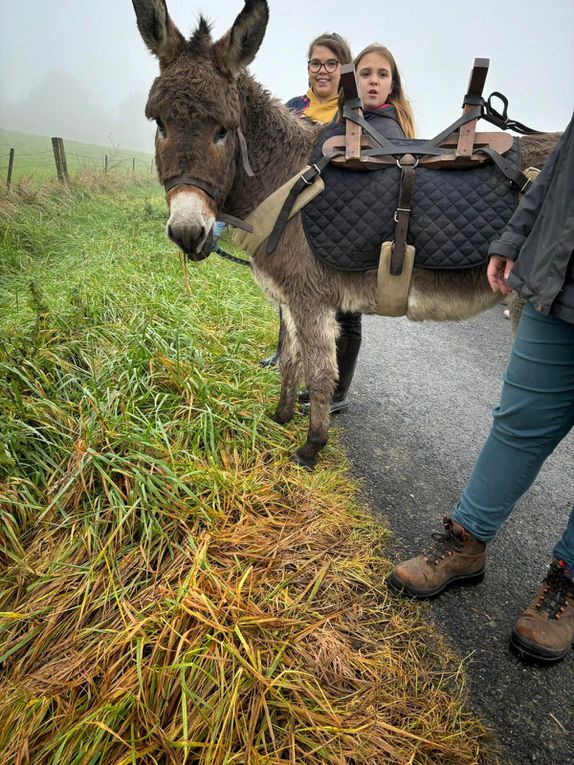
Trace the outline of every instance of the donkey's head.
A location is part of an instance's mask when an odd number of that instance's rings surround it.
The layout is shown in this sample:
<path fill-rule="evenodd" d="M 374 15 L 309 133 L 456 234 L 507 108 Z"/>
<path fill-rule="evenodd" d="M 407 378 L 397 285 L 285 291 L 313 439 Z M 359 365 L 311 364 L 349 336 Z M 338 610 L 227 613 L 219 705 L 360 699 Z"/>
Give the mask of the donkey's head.
<path fill-rule="evenodd" d="M 230 31 L 217 42 L 212 42 L 209 26 L 203 18 L 189 40 L 185 39 L 169 16 L 165 0 L 132 0 L 140 32 L 147 46 L 160 62 L 160 74 L 152 84 L 146 108 L 146 116 L 157 123 L 155 144 L 158 175 L 166 190 L 170 214 L 166 234 L 190 257 L 197 261 L 209 254 L 209 241 L 217 210 L 228 196 L 234 180 L 239 152 L 239 131 L 241 111 L 238 76 L 255 57 L 264 36 L 268 18 L 268 8 L 266 0 L 247 0 Z"/>

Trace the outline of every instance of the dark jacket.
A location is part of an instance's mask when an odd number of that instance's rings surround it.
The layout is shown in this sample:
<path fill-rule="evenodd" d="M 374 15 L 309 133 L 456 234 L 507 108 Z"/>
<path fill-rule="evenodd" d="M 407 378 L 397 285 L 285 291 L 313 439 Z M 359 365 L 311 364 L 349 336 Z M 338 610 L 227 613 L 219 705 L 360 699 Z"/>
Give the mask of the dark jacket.
<path fill-rule="evenodd" d="M 499 239 L 493 242 L 489 249 L 489 255 L 500 255 L 516 262 L 507 283 L 522 297 L 533 304 L 539 313 L 554 315 L 570 323 L 574 322 L 574 118 L 544 165 L 541 173 L 531 188 L 525 195 Z"/>
<path fill-rule="evenodd" d="M 405 138 L 404 133 L 398 122 L 395 107 L 390 104 L 384 108 L 373 111 L 365 111 L 364 114 L 365 119 L 387 138 L 391 140 L 397 138 Z M 298 116 L 304 116 L 305 109 L 308 107 L 310 102 L 308 97 L 304 95 L 290 99 L 285 105 L 290 109 Z M 332 121 L 339 120 L 339 115 L 335 114 Z"/>
<path fill-rule="evenodd" d="M 367 122 L 379 132 L 387 138 L 391 140 L 397 138 L 405 138 L 405 134 L 398 122 L 395 107 L 391 105 L 372 111 L 365 111 L 364 116 Z"/>

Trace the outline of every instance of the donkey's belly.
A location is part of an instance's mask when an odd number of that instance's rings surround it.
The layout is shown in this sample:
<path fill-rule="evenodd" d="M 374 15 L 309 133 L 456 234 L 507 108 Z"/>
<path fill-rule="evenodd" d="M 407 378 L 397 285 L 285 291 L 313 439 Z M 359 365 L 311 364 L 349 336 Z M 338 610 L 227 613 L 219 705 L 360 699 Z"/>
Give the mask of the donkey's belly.
<path fill-rule="evenodd" d="M 440 270 L 414 269 L 406 316 L 411 321 L 454 321 L 468 318 L 489 309 L 501 301 L 501 296 L 491 291 L 486 278 L 486 266 L 458 270 Z M 315 303 L 330 304 L 334 310 L 372 314 L 377 314 L 377 272 L 373 270 L 366 272 L 343 272 L 320 263 L 317 272 L 313 271 L 311 289 L 304 295 L 299 293 L 296 299 L 307 301 L 309 311 L 314 311 Z M 281 283 L 258 265 L 253 260 L 252 271 L 255 281 L 272 303 L 290 305 L 295 298 L 290 289 L 290 282 Z"/>
<path fill-rule="evenodd" d="M 435 321 L 455 321 L 468 318 L 489 309 L 501 301 L 502 296 L 492 292 L 486 280 L 486 268 L 476 268 L 463 271 L 428 271 L 415 269 L 408 300 L 407 318 L 414 321 L 430 320 Z"/>

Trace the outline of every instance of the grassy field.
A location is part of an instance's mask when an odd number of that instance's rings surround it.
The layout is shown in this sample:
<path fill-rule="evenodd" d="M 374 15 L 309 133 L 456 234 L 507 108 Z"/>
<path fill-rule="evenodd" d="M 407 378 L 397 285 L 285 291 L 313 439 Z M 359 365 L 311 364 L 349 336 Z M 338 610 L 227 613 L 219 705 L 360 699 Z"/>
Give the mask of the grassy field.
<path fill-rule="evenodd" d="M 6 182 L 10 148 L 15 149 L 12 183 L 22 178 L 46 181 L 56 177 L 56 166 L 50 137 L 0 129 L 0 183 L 4 186 Z M 98 173 L 104 172 L 105 156 L 108 155 L 108 171 L 116 175 L 131 173 L 134 167 L 138 176 L 153 176 L 152 163 L 152 155 L 129 149 L 120 149 L 111 145 L 105 146 L 74 141 L 63 136 L 69 174 L 73 176 L 83 172 Z"/>
<path fill-rule="evenodd" d="M 486 731 L 465 707 L 464 670 L 422 620 L 417 606 L 390 596 L 383 581 L 391 566 L 385 557 L 385 532 L 361 507 L 341 449 L 332 442 L 312 475 L 293 466 L 288 457 L 306 429 L 303 416 L 284 429 L 268 418 L 278 390 L 277 372 L 261 369 L 257 361 L 273 347 L 277 319 L 252 282 L 248 270 L 212 257 L 187 271 L 164 236 L 165 206 L 155 184 L 86 178 L 68 191 L 55 184 L 36 189 L 25 183 L 0 199 L 0 728 L 0 759 L 4 765 L 126 765 L 137 763 L 292 765 L 465 764 L 495 762 Z"/>

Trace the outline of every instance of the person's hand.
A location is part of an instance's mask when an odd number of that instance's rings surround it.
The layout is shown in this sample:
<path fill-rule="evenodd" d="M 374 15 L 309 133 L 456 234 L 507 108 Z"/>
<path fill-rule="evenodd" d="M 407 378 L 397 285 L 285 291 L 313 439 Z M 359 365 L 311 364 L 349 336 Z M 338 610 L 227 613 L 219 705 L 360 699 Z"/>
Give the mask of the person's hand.
<path fill-rule="evenodd" d="M 507 280 L 514 266 L 514 261 L 498 255 L 492 255 L 489 261 L 487 272 L 487 278 L 490 286 L 493 292 L 498 292 L 505 296 L 511 293 L 512 289 L 508 287 Z"/>

